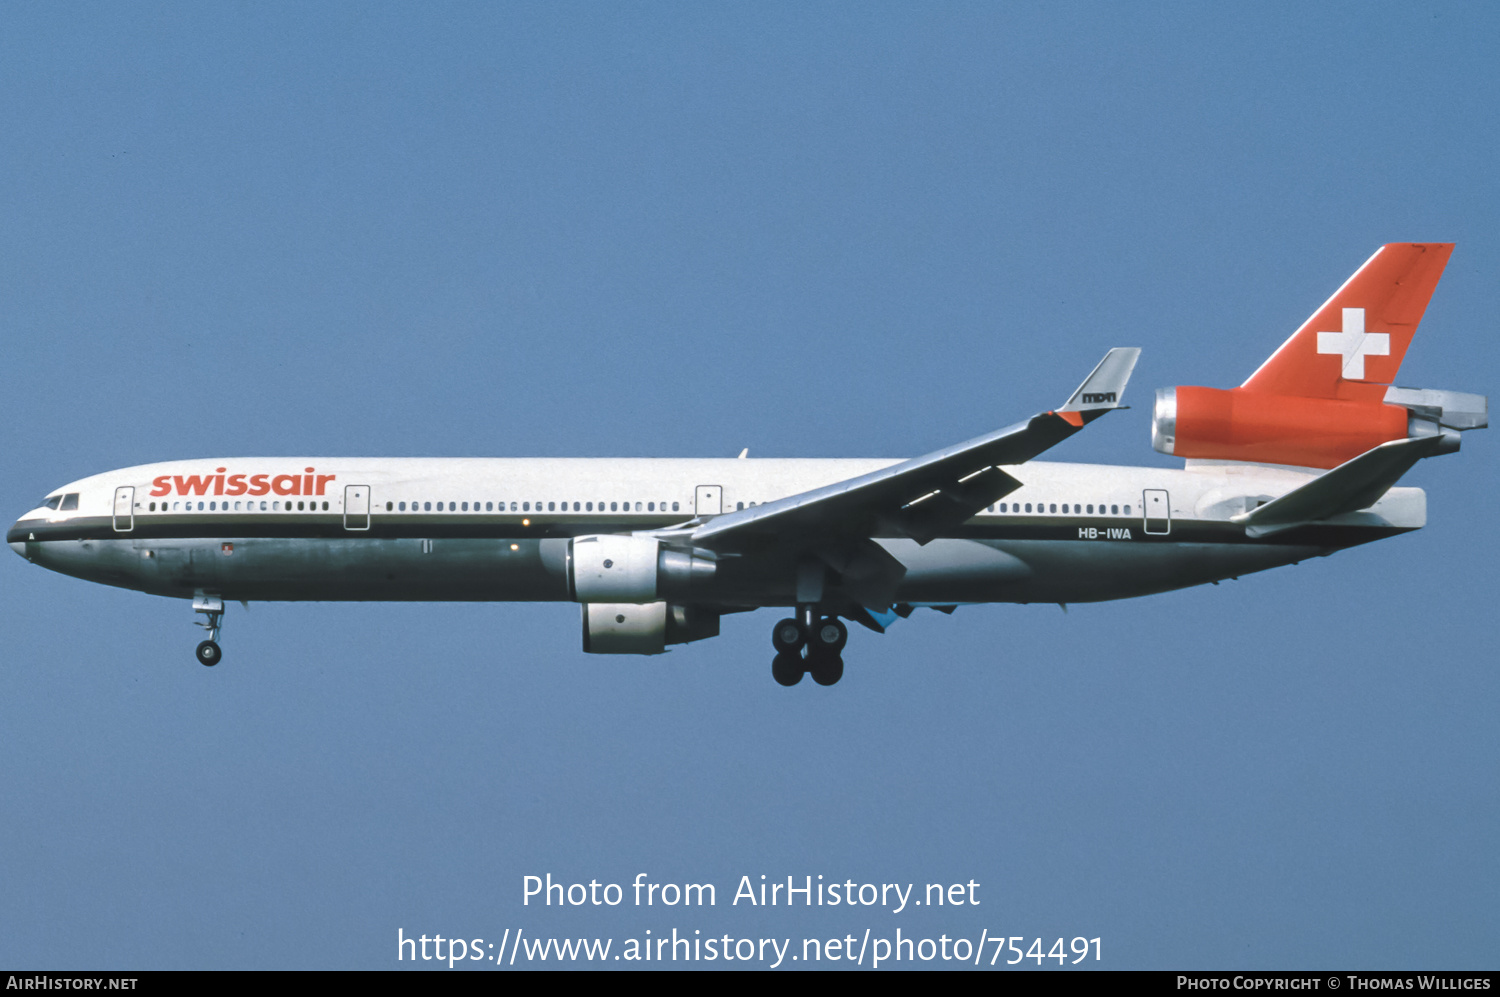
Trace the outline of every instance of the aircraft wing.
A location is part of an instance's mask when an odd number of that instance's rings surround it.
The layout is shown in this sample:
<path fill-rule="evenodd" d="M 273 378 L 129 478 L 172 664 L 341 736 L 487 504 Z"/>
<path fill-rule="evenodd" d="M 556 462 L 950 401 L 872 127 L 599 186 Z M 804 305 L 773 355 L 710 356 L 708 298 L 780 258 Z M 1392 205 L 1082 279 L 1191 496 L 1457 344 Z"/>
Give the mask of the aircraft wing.
<path fill-rule="evenodd" d="M 1140 352 L 1136 347 L 1111 349 L 1062 407 L 994 432 L 877 471 L 750 508 L 721 515 L 684 533 L 684 539 L 696 546 L 725 551 L 771 543 L 827 549 L 879 535 L 910 537 L 922 545 L 965 521 L 1022 484 L 998 466 L 1025 463 L 1078 431 L 1087 423 L 1120 405 L 1121 396 Z"/>

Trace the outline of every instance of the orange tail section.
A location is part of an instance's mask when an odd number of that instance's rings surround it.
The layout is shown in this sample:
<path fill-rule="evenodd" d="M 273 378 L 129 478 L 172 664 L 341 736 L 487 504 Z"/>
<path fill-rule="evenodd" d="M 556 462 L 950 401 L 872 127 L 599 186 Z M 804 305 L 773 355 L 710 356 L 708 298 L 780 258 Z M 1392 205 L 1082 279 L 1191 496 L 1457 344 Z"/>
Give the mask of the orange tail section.
<path fill-rule="evenodd" d="M 1189 458 L 1218 459 L 1332 468 L 1384 442 L 1405 438 L 1409 431 L 1409 409 L 1384 401 L 1452 251 L 1453 244 L 1394 243 L 1383 246 L 1240 387 L 1227 390 L 1185 386 L 1159 391 L 1153 430 L 1154 446 L 1163 452 Z"/>
<path fill-rule="evenodd" d="M 1240 387 L 1247 392 L 1360 401 L 1381 401 L 1386 386 L 1392 383 L 1454 247 L 1450 244 L 1393 243 L 1383 246 Z"/>

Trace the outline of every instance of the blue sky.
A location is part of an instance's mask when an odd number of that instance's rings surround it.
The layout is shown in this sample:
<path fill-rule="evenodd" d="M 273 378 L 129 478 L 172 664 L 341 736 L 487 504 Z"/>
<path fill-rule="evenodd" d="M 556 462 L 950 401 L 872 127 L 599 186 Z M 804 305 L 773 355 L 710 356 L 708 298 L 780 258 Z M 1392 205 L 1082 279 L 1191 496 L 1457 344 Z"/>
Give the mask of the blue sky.
<path fill-rule="evenodd" d="M 1061 402 L 1108 346 L 1141 346 L 1128 412 L 1111 415 L 1050 455 L 1062 460 L 1170 465 L 1149 447 L 1150 392 L 1161 385 L 1236 385 L 1384 241 L 1454 241 L 1458 246 L 1402 371 L 1402 384 L 1490 393 L 1494 381 L 1500 17 L 1483 4 L 1175 5 L 164 5 L 10 5 L 0 17 L 0 333 L 8 358 L 0 496 L 12 519 L 65 480 L 151 460 L 228 455 L 906 456 L 970 437 Z M 189 606 L 0 561 L 4 657 L 0 683 L 0 963 L 41 968 L 394 968 L 397 932 L 497 939 L 507 927 L 533 935 L 794 937 L 854 934 L 1099 936 L 1108 968 L 1493 968 L 1500 934 L 1495 670 L 1489 644 L 1497 546 L 1482 517 L 1496 491 L 1492 439 L 1475 432 L 1461 454 L 1423 462 L 1406 480 L 1429 490 L 1429 527 L 1415 534 L 1215 587 L 1099 606 L 973 607 L 852 635 L 840 686 L 780 688 L 769 678 L 771 610 L 726 620 L 723 637 L 647 661 L 583 656 L 575 606 L 274 604 L 229 609 L 222 667 L 197 667 Z M 741 876 L 883 883 L 980 882 L 980 905 L 957 909 L 754 909 L 728 903 Z M 705 910 L 521 906 L 523 875 L 573 882 L 714 882 L 720 904 Z"/>

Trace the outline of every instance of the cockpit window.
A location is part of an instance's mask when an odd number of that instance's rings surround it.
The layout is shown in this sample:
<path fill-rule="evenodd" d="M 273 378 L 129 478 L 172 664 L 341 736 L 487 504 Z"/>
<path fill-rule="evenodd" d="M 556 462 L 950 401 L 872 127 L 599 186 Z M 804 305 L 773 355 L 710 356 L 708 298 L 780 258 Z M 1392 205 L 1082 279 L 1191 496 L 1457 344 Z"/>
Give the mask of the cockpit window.
<path fill-rule="evenodd" d="M 43 500 L 42 505 L 51 510 L 57 510 L 62 499 L 62 494 L 50 496 Z"/>
<path fill-rule="evenodd" d="M 59 511 L 77 511 L 79 503 L 79 493 L 69 493 L 64 495 Z"/>

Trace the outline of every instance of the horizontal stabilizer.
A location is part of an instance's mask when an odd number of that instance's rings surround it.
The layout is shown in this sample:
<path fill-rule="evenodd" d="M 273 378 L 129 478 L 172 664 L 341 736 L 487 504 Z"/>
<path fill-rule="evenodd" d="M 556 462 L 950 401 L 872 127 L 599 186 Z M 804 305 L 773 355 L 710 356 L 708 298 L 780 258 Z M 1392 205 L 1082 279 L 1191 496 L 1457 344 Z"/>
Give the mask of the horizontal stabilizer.
<path fill-rule="evenodd" d="M 1385 391 L 1384 404 L 1406 407 L 1414 416 L 1436 423 L 1442 427 L 1462 431 L 1488 427 L 1487 398 L 1482 395 L 1443 390 L 1390 387 Z"/>
<path fill-rule="evenodd" d="M 1383 443 L 1346 462 L 1267 504 L 1233 517 L 1234 522 L 1244 524 L 1249 537 L 1262 537 L 1301 525 L 1369 507 L 1378 501 L 1419 459 L 1452 450 L 1452 442 L 1444 436 L 1425 436 Z"/>

